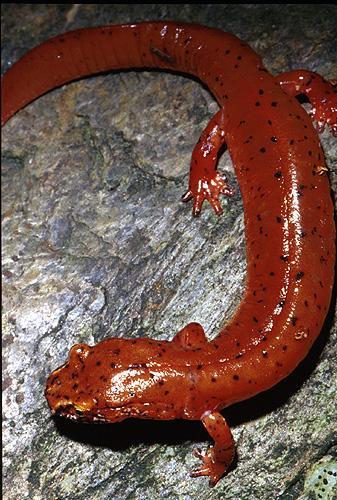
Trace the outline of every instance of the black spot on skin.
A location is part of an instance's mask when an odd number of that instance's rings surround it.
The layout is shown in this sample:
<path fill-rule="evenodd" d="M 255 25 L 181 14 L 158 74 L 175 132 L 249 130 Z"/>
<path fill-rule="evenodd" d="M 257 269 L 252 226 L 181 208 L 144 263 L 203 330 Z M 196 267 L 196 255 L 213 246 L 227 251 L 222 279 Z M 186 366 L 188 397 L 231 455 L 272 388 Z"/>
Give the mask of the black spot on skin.
<path fill-rule="evenodd" d="M 171 64 L 175 63 L 175 58 L 171 56 L 165 52 L 155 47 L 151 47 L 150 49 L 153 54 L 163 61 L 168 63 Z"/>
<path fill-rule="evenodd" d="M 203 369 L 202 368 L 203 365 L 202 364 L 198 364 L 197 366 L 197 370 Z"/>
<path fill-rule="evenodd" d="M 286 301 L 282 300 L 278 303 L 278 306 L 282 308 L 285 304 L 285 302 Z"/>
<path fill-rule="evenodd" d="M 277 107 L 277 102 L 276 101 L 272 101 L 271 104 L 272 107 Z"/>
<path fill-rule="evenodd" d="M 258 323 L 258 319 L 254 316 L 252 318 L 254 322 Z"/>
<path fill-rule="evenodd" d="M 264 94 L 264 90 L 263 89 L 259 89 L 259 95 L 263 95 Z"/>
<path fill-rule="evenodd" d="M 133 369 L 146 368 L 146 364 L 144 363 L 135 363 L 128 366 L 129 369 Z"/>
<path fill-rule="evenodd" d="M 282 217 L 278 216 L 276 216 L 276 219 L 277 223 L 281 223 L 282 221 Z"/>
<path fill-rule="evenodd" d="M 304 300 L 304 303 L 305 307 L 309 307 L 307 306 L 309 305 L 307 300 Z"/>
<path fill-rule="evenodd" d="M 301 280 L 304 275 L 304 272 L 301 271 L 297 273 L 296 276 L 296 281 L 297 281 Z"/>
<path fill-rule="evenodd" d="M 280 259 L 285 262 L 286 261 L 288 260 L 288 256 L 286 255 L 282 255 L 281 254 Z"/>
<path fill-rule="evenodd" d="M 293 326 L 295 326 L 297 322 L 298 318 L 295 316 L 294 315 L 291 319 L 291 322 Z"/>
<path fill-rule="evenodd" d="M 211 380 L 211 382 L 215 383 L 216 382 L 216 378 L 214 377 L 212 377 Z"/>
<path fill-rule="evenodd" d="M 114 349 L 113 352 L 113 354 L 118 355 L 120 354 L 120 349 Z"/>
<path fill-rule="evenodd" d="M 234 376 L 233 374 L 233 379 L 237 381 L 238 379 L 239 381 L 239 376 L 235 374 Z"/>
<path fill-rule="evenodd" d="M 260 102 L 258 101 L 256 101 L 255 104 L 256 107 L 259 107 L 260 106 Z"/>
<path fill-rule="evenodd" d="M 111 363 L 110 366 L 110 367 L 114 369 L 116 366 L 116 364 L 115 363 Z"/>
<path fill-rule="evenodd" d="M 267 356 L 268 358 L 268 354 L 267 351 L 262 350 L 264 351 L 262 351 L 262 356 L 266 358 Z"/>
<path fill-rule="evenodd" d="M 100 366 L 101 365 L 101 361 L 97 361 L 96 364 L 96 366 Z"/>
<path fill-rule="evenodd" d="M 163 380 L 159 380 L 158 383 L 160 386 L 163 386 L 165 382 Z"/>
<path fill-rule="evenodd" d="M 282 348 L 283 351 L 285 352 L 287 349 L 287 345 L 284 345 Z"/>
<path fill-rule="evenodd" d="M 274 175 L 274 177 L 278 179 L 282 177 L 282 175 L 281 171 L 277 171 Z"/>
<path fill-rule="evenodd" d="M 261 147 L 260 150 L 261 153 L 265 153 L 266 152 L 266 148 L 265 147 Z"/>
<path fill-rule="evenodd" d="M 273 136 L 271 137 L 271 141 L 275 143 L 276 141 L 277 143 L 277 137 Z"/>
<path fill-rule="evenodd" d="M 273 271 L 269 273 L 270 276 L 274 276 L 275 274 Z"/>

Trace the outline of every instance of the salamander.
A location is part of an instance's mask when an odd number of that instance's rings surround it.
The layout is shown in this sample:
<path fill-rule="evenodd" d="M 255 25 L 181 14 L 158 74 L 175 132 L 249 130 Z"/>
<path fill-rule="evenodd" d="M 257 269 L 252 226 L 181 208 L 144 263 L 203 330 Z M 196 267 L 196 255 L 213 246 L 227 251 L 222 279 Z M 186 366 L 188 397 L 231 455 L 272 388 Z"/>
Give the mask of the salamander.
<path fill-rule="evenodd" d="M 205 452 L 195 451 L 202 464 L 190 474 L 194 476 L 208 476 L 213 486 L 229 468 L 235 454 L 233 436 L 221 410 L 270 388 L 286 377 L 305 357 L 321 330 L 331 299 L 335 260 L 335 230 L 327 169 L 318 136 L 311 119 L 295 97 L 304 94 L 312 106 L 312 114 L 320 131 L 327 125 L 337 137 L 337 97 L 332 85 L 315 73 L 303 70 L 293 71 L 273 77 L 265 68 L 260 57 L 244 42 L 233 35 L 217 29 L 191 24 L 158 21 L 81 29 L 54 37 L 28 52 L 6 72 L 2 80 L 2 124 L 26 105 L 43 94 L 72 80 L 110 70 L 134 68 L 156 68 L 194 75 L 207 86 L 221 107 L 202 133 L 192 153 L 188 188 L 182 199 L 193 203 L 193 215 L 199 215 L 204 201 L 208 201 L 218 215 L 222 212 L 220 196 L 233 194 L 226 178 L 217 171 L 218 152 L 226 145 L 233 161 L 243 200 L 246 244 L 247 274 L 244 296 L 232 318 L 212 341 L 208 340 L 201 325 L 192 321 L 170 340 L 158 341 L 148 338 L 106 338 L 94 346 L 79 343 L 71 348 L 68 360 L 50 375 L 46 383 L 45 395 L 52 413 L 81 422 L 116 422 L 128 418 L 201 420 L 215 444 Z"/>

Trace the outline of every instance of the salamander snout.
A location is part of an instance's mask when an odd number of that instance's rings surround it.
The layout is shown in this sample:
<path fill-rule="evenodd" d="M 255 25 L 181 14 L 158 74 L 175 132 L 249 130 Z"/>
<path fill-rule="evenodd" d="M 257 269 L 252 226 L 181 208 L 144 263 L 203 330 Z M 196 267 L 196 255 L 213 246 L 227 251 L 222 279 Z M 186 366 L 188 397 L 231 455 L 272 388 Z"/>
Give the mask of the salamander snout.
<path fill-rule="evenodd" d="M 85 344 L 77 344 L 72 347 L 69 356 L 69 360 L 61 366 L 52 372 L 52 374 L 48 377 L 46 385 L 45 394 L 48 404 L 53 413 L 73 419 L 80 419 L 90 412 L 95 403 L 95 399 L 88 394 L 83 396 L 79 394 L 79 380 L 84 369 L 85 365 L 85 361 L 90 351 L 90 347 Z"/>

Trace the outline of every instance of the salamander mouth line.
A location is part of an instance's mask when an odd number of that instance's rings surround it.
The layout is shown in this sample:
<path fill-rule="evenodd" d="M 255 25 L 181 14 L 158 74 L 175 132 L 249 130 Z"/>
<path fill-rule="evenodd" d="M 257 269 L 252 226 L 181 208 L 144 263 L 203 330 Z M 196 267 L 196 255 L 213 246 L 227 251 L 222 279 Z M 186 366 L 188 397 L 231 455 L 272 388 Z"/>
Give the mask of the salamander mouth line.
<path fill-rule="evenodd" d="M 101 412 L 108 410 L 117 414 L 119 413 L 119 418 L 115 420 L 122 420 L 130 415 L 131 411 L 125 412 L 124 408 L 125 407 L 107 407 L 101 408 L 99 413 L 98 411 L 96 415 L 92 413 L 92 409 L 85 410 L 81 410 L 80 407 L 76 407 L 77 406 L 72 403 L 67 404 L 62 404 L 51 410 L 53 416 L 61 417 L 69 420 L 84 423 L 107 423 L 107 418 Z M 125 413 L 125 417 L 124 415 L 120 416 Z"/>
<path fill-rule="evenodd" d="M 122 420 L 129 417 L 138 417 L 142 415 L 145 417 L 149 413 L 148 410 L 154 405 L 158 405 L 158 402 L 134 403 L 127 403 L 122 406 L 105 406 L 98 409 L 96 414 L 93 414 L 93 407 L 85 410 L 79 405 L 75 403 L 62 403 L 53 408 L 51 411 L 53 415 L 66 418 L 75 421 L 96 421 L 107 422 L 107 418 L 104 414 L 106 411 L 115 413 L 119 416 L 118 420 Z M 162 402 L 163 406 L 168 406 L 168 405 Z"/>

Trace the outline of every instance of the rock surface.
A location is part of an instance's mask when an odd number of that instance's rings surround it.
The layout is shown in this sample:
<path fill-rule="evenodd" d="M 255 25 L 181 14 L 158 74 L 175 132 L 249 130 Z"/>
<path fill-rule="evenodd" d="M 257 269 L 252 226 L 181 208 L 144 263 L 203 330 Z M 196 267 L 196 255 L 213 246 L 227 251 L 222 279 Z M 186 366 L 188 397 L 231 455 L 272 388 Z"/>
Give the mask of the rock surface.
<path fill-rule="evenodd" d="M 82 342 L 93 344 L 107 336 L 145 336 L 168 339 L 190 320 L 201 322 L 212 338 L 238 305 L 244 288 L 245 257 L 242 206 L 229 155 L 222 156 L 219 168 L 227 173 L 238 194 L 224 203 L 225 213 L 218 219 L 206 205 L 200 219 L 191 219 L 190 206 L 178 202 L 186 187 L 190 155 L 199 134 L 218 107 L 207 90 L 192 79 L 172 74 L 129 71 L 79 81 L 45 95 L 10 120 L 3 129 L 3 399 L 4 477 L 3 499 L 168 499 L 294 499 L 302 496 L 307 472 L 323 460 L 328 471 L 336 453 L 334 442 L 336 435 L 336 320 L 333 306 L 324 330 L 309 356 L 288 379 L 269 392 L 226 411 L 238 445 L 238 460 L 231 472 L 211 490 L 206 479 L 191 479 L 187 473 L 197 464 L 190 451 L 198 445 L 206 447 L 208 438 L 200 423 L 127 421 L 113 426 L 74 425 L 52 420 L 43 393 L 45 381 L 50 372 L 65 361 L 71 344 Z M 51 35 L 85 26 L 157 19 L 177 19 L 214 26 L 241 36 L 261 55 L 272 73 L 303 67 L 315 70 L 327 78 L 337 78 L 334 64 L 336 12 L 334 5 L 228 4 L 4 4 L 2 11 L 2 71 L 28 50 Z M 336 141 L 326 132 L 322 138 L 334 190 L 337 178 Z"/>

